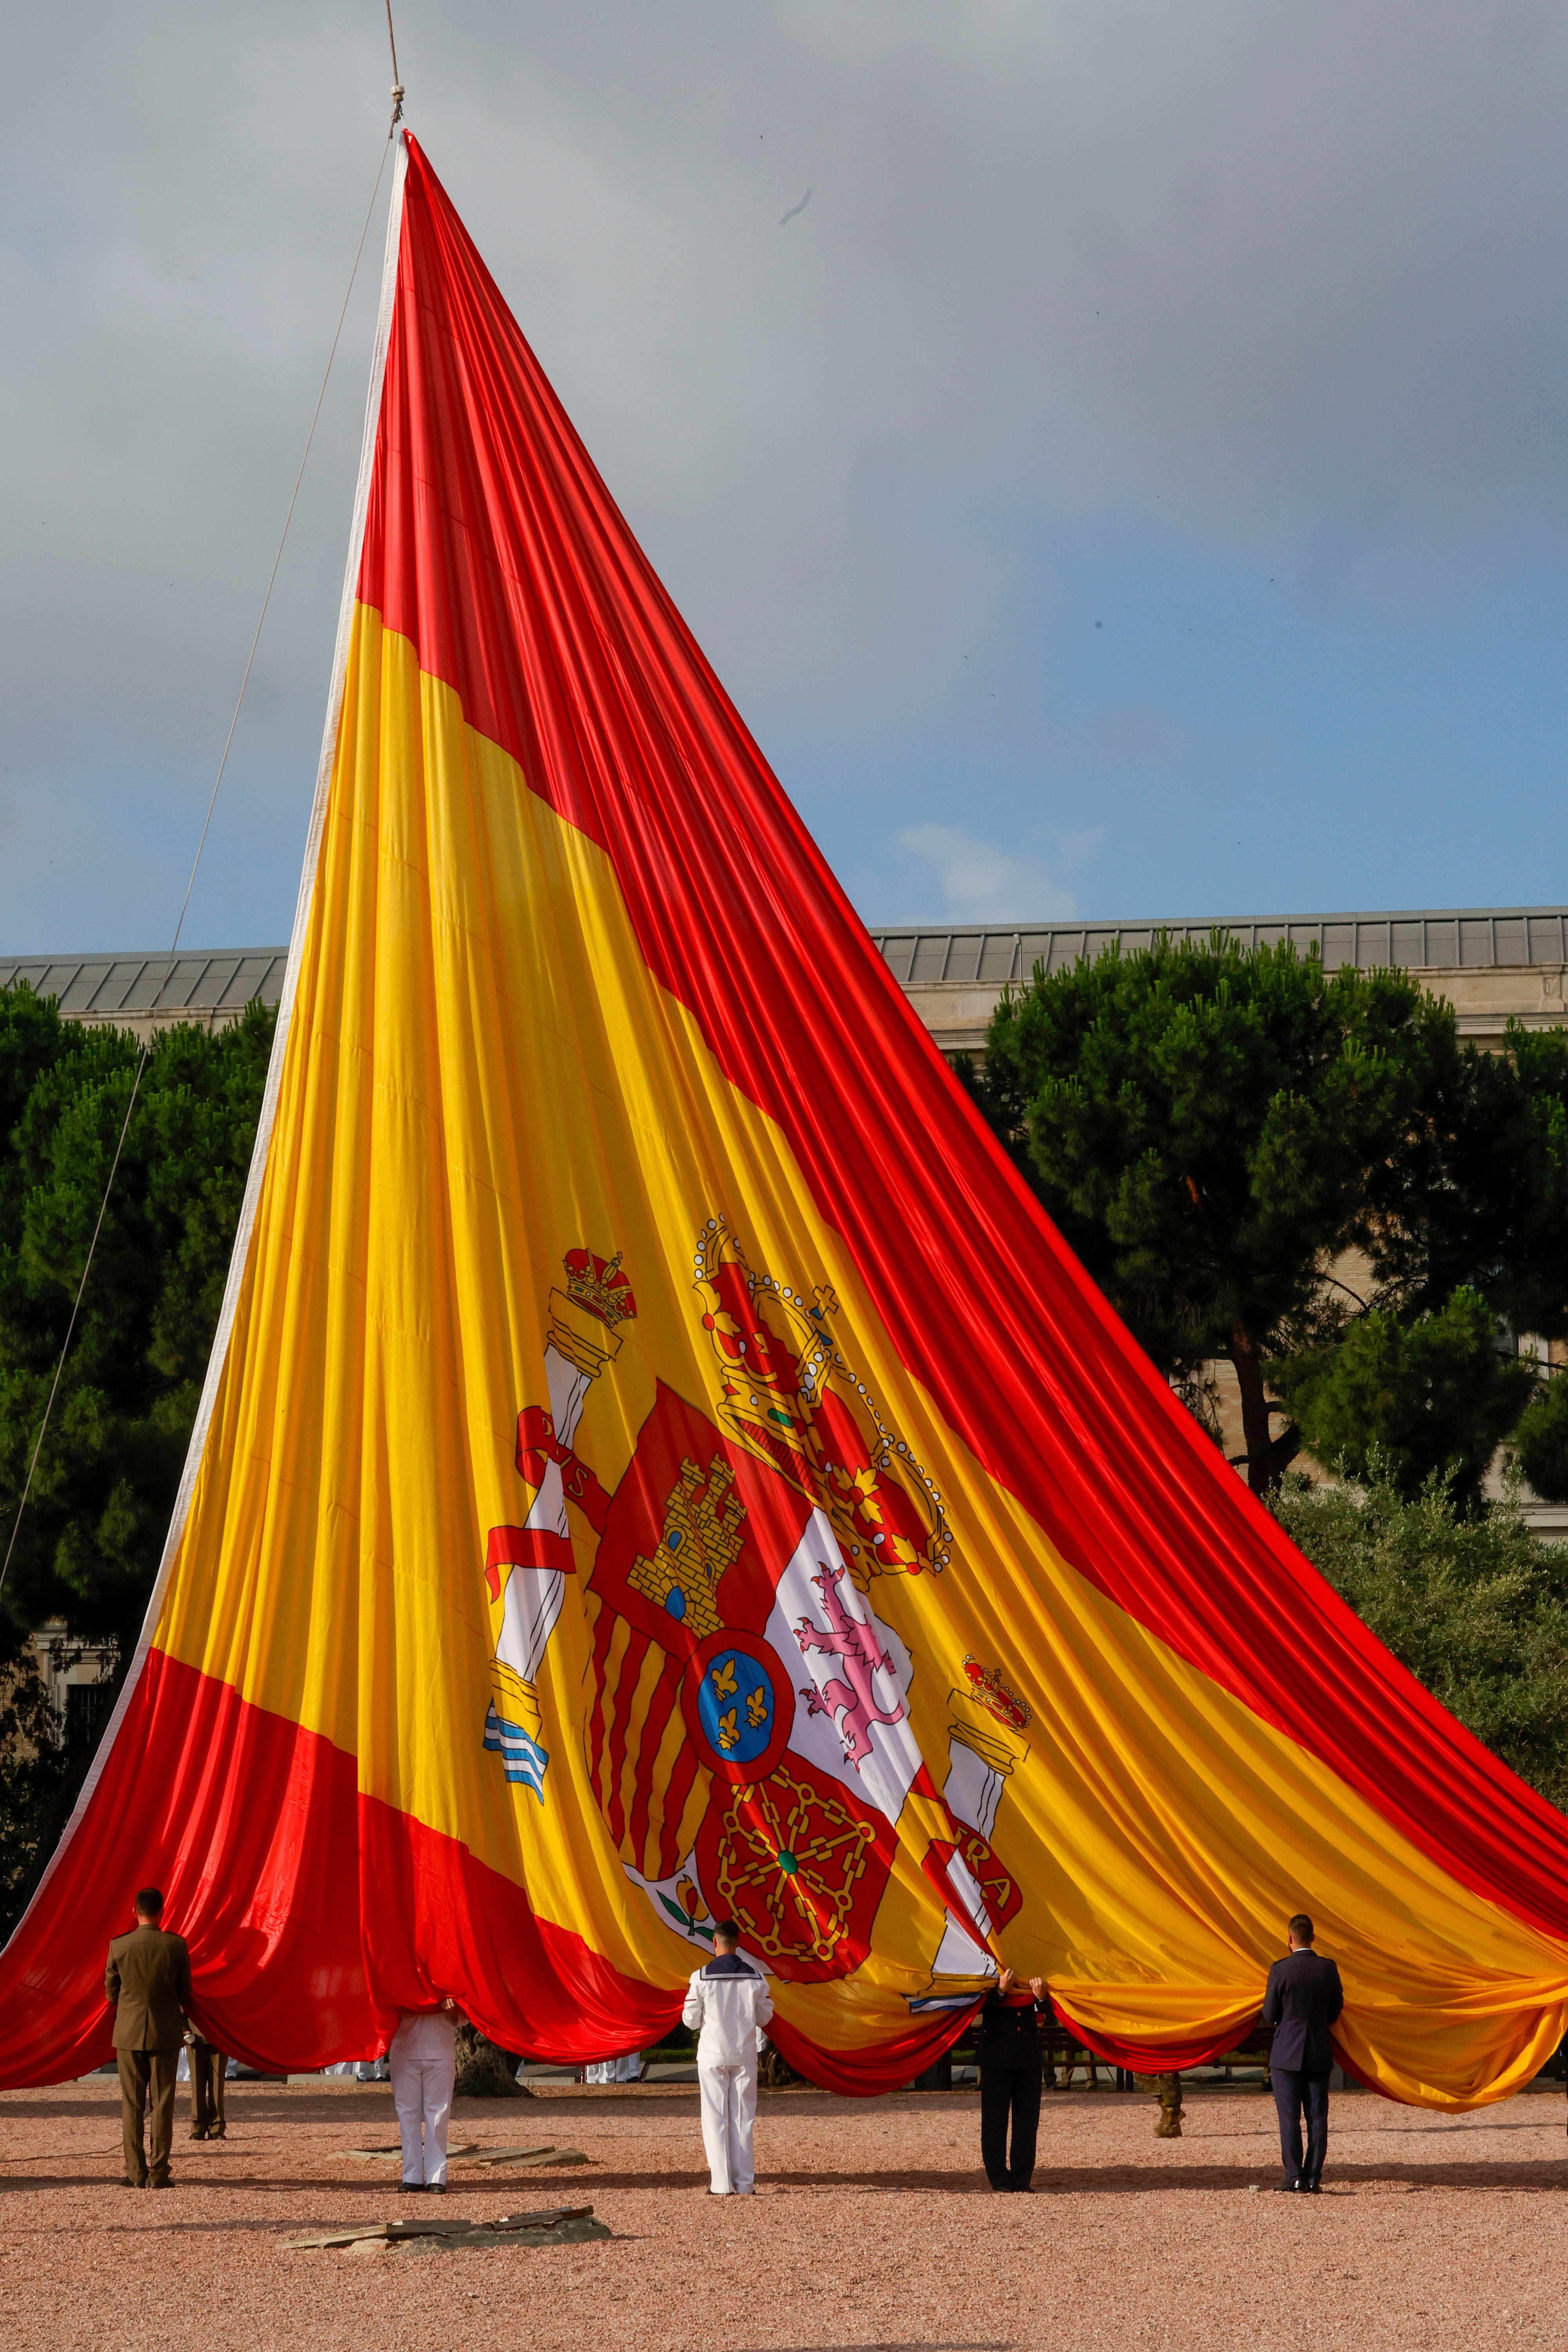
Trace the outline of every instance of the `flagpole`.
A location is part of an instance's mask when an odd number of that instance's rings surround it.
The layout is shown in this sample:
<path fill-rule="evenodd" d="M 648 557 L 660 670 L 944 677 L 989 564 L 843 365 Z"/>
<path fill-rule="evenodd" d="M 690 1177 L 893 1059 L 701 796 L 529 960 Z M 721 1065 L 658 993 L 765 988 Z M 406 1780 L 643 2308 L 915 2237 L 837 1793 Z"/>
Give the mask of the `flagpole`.
<path fill-rule="evenodd" d="M 392 12 L 391 0 L 385 0 L 387 26 L 394 79 L 392 90 L 393 109 L 388 135 L 390 139 L 403 117 L 403 101 L 405 94 L 398 68 Z"/>

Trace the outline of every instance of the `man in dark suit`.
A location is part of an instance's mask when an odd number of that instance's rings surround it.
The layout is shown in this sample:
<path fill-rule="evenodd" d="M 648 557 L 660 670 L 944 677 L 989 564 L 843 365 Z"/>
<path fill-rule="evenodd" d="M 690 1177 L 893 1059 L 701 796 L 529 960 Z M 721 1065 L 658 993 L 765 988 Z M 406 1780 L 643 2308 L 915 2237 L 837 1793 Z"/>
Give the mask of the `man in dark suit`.
<path fill-rule="evenodd" d="M 1269 2059 L 1269 2069 L 1279 2116 L 1285 2191 L 1315 2193 L 1320 2190 L 1327 2141 L 1329 2078 L 1334 2059 L 1330 2030 L 1343 2011 L 1343 1993 L 1336 1963 L 1315 1953 L 1312 1919 L 1301 1913 L 1289 1922 L 1289 1957 L 1274 1962 L 1268 1974 L 1261 2021 L 1276 2029 Z M 1304 2109 L 1307 2127 L 1306 2152 L 1303 2159 L 1301 2123 Z"/>
<path fill-rule="evenodd" d="M 105 1979 L 106 1998 L 115 2009 L 114 2045 L 121 2085 L 126 2186 L 161 2189 L 168 2186 L 177 2068 L 192 1993 L 189 1957 L 184 1939 L 162 1929 L 163 1897 L 159 1889 L 148 1887 L 134 1896 L 134 1930 L 110 1940 Z M 150 2159 L 143 2152 L 143 2120 L 150 2100 L 152 2112 Z"/>
<path fill-rule="evenodd" d="M 1020 1985 L 1013 1969 L 1004 1969 L 979 2011 L 976 2047 L 980 2078 L 982 2160 L 991 2189 L 999 2192 L 1028 2192 L 1035 2166 L 1043 2080 L 1043 2059 L 1037 2022 L 1045 2012 L 1045 1986 L 1040 1977 Z M 1009 2117 L 1012 2125 L 1012 2148 L 1008 2149 Z"/>

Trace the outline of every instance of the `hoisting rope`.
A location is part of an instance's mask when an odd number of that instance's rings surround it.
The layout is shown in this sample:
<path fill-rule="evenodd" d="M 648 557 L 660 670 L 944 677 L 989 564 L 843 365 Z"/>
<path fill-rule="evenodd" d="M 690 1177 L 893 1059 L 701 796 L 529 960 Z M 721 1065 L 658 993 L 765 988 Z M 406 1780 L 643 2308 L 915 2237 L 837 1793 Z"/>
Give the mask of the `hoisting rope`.
<path fill-rule="evenodd" d="M 403 102 L 405 92 L 398 71 L 391 4 L 391 0 L 385 0 L 387 26 L 394 79 L 392 90 L 393 109 L 388 134 L 389 142 L 397 124 L 403 119 Z"/>
<path fill-rule="evenodd" d="M 385 165 L 388 145 L 384 143 L 372 192 L 282 528 L 168 956 L 168 964 L 147 1014 L 147 1030 L 141 1047 L 124 1117 L 69 1318 L 0 1571 L 0 1591 L 4 1589 L 79 1316 L 95 1254 L 152 1045 L 157 1012 L 173 974 L 182 931 L 304 475 Z M 400 86 L 394 88 L 393 130 L 401 116 L 404 93 Z M 391 32 L 391 7 L 387 0 L 389 37 Z"/>

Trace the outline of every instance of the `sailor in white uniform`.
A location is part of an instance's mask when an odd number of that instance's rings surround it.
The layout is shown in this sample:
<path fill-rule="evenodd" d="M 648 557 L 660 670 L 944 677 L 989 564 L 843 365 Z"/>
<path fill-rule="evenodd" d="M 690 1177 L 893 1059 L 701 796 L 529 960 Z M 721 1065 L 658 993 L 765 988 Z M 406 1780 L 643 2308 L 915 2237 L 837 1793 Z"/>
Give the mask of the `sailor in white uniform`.
<path fill-rule="evenodd" d="M 426 2011 L 403 2010 L 388 2052 L 393 2094 L 400 2130 L 403 2189 L 409 2192 L 446 2193 L 448 2129 L 456 2072 L 456 2004 L 448 1995 Z"/>
<path fill-rule="evenodd" d="M 772 2021 L 773 2007 L 763 1974 L 738 1952 L 739 1932 L 733 1922 L 722 1922 L 713 1928 L 713 1958 L 690 1976 L 682 2022 L 698 2035 L 697 2054 L 703 2141 L 710 2170 L 710 2194 L 752 2195 L 754 2182 L 753 2130 L 756 2101 L 759 2029 Z"/>

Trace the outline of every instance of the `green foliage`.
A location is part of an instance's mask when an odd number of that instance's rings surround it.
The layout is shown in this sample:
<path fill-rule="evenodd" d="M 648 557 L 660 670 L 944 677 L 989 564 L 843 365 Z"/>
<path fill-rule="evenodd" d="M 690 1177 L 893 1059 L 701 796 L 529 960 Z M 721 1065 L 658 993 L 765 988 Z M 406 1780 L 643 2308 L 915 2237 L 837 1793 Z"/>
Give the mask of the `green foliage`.
<path fill-rule="evenodd" d="M 1568 1334 L 1568 1032 L 1529 1029 L 1510 1019 L 1501 1052 L 1483 1052 L 1468 1045 L 1443 1058 L 1426 1077 L 1409 1134 L 1396 1156 L 1368 1171 L 1368 1216 L 1383 1297 L 1405 1313 L 1432 1311 L 1461 1286 L 1479 1291 L 1510 1330 L 1555 1338 Z"/>
<path fill-rule="evenodd" d="M 1497 1447 L 1514 1427 L 1537 1382 L 1532 1366 L 1501 1351 L 1496 1317 L 1477 1291 L 1460 1286 L 1438 1311 L 1405 1323 L 1390 1311 L 1376 1308 L 1347 1323 L 1339 1342 L 1270 1365 L 1272 1380 L 1289 1403 L 1309 1449 L 1322 1463 L 1341 1462 L 1359 1477 L 1366 1476 L 1374 1455 L 1382 1458 L 1389 1482 L 1412 1499 L 1434 1475 L 1446 1477 L 1459 1507 L 1474 1508 Z"/>
<path fill-rule="evenodd" d="M 1534 1375 L 1505 1361 L 1508 1331 L 1568 1333 L 1568 1034 L 1510 1026 L 1503 1053 L 1485 1055 L 1459 1039 L 1453 1013 L 1404 973 L 1342 968 L 1332 976 L 1286 944 L 1247 950 L 1219 931 L 1202 946 L 1159 939 L 1149 950 L 1124 957 L 1116 947 L 1006 996 L 992 1020 L 984 1073 L 967 1083 L 1059 1228 L 1152 1357 L 1213 1427 L 1201 1365 L 1226 1358 L 1238 1379 L 1249 1483 L 1268 1488 L 1304 1444 L 1360 1464 L 1380 1444 L 1408 1492 L 1432 1469 L 1457 1465 L 1458 1494 L 1474 1499 L 1488 1461 L 1528 1400 Z M 1371 1295 L 1354 1297 L 1331 1276 L 1336 1259 L 1354 1248 L 1371 1262 Z"/>
<path fill-rule="evenodd" d="M 1513 1434 L 1521 1470 L 1537 1494 L 1551 1501 L 1568 1502 L 1568 1376 L 1559 1373 L 1526 1409 Z"/>
<path fill-rule="evenodd" d="M 1331 977 L 1288 944 L 1248 950 L 1219 932 L 1205 946 L 1159 940 L 1151 950 L 1124 957 L 1115 947 L 1005 998 L 993 1019 L 977 1097 L 1062 1232 L 1157 1362 L 1170 1372 L 1225 1356 L 1238 1373 L 1253 1485 L 1268 1485 L 1297 1448 L 1293 1433 L 1271 1434 L 1262 1364 L 1294 1335 L 1318 1333 L 1324 1320 L 1321 1273 L 1329 1257 L 1375 1240 L 1368 1172 L 1400 1161 L 1426 1097 L 1438 1090 L 1461 1058 L 1451 1015 L 1404 974 L 1344 968 Z"/>
<path fill-rule="evenodd" d="M 165 1032 L 150 1055 L 3 1599 L 11 1622 L 27 1626 L 60 1615 L 78 1638 L 110 1641 L 130 1655 L 161 1554 L 218 1311 L 263 1094 L 273 1016 L 253 1006 L 240 1024 L 216 1035 L 194 1027 Z M 24 986 L 0 992 L 0 1548 L 7 1542 L 133 1082 L 140 1048 L 123 1033 L 68 1024 Z"/>
<path fill-rule="evenodd" d="M 68 1764 L 62 1734 L 29 1646 L 16 1630 L 0 1629 L 0 1944 L 5 1940 L 26 1906 L 42 1858 L 54 1845 Z"/>
<path fill-rule="evenodd" d="M 1482 1741 L 1554 1805 L 1568 1811 L 1568 1550 L 1538 1538 L 1523 1520 L 1515 1486 L 1485 1515 L 1463 1512 L 1437 1475 L 1407 1496 L 1374 1454 L 1366 1480 L 1317 1486 L 1291 1475 L 1272 1500 L 1281 1524 L 1337 1591 L 1412 1673 Z"/>

